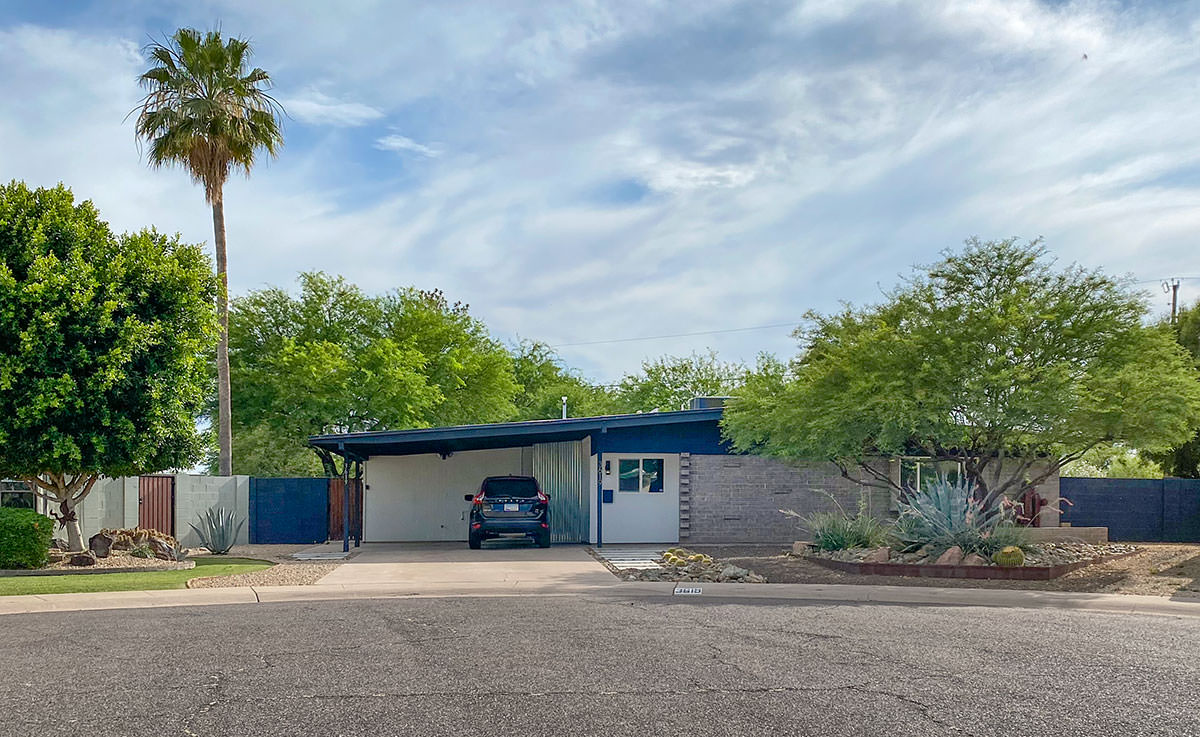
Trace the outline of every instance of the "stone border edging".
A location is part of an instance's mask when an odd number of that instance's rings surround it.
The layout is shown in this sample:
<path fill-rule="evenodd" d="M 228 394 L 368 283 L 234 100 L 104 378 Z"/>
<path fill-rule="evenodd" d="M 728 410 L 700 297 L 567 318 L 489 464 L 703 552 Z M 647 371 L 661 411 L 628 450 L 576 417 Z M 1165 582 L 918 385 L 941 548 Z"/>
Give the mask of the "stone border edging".
<path fill-rule="evenodd" d="M 856 574 L 890 576 L 1003 580 L 1050 580 L 1087 566 L 1105 563 L 1138 554 L 1143 551 L 1138 550 L 1053 566 L 1028 566 L 1012 567 L 889 563 L 875 563 L 842 561 L 805 554 L 804 559 L 828 568 Z"/>
<path fill-rule="evenodd" d="M 156 572 L 193 569 L 196 565 L 195 561 L 187 560 L 174 562 L 164 567 L 131 567 L 109 568 L 96 568 L 88 566 L 58 569 L 38 569 L 28 570 L 10 569 L 0 570 L 0 578 L 11 577 L 35 576 L 76 575 L 90 574 L 99 575 L 118 573 L 125 573 Z"/>

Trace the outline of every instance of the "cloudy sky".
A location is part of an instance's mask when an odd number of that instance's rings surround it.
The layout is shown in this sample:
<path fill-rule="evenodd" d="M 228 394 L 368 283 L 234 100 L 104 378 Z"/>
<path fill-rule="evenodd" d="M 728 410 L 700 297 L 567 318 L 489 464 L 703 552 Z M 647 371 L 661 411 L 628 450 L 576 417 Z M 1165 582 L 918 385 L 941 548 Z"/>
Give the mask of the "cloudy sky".
<path fill-rule="evenodd" d="M 595 380 L 612 380 L 647 356 L 714 348 L 727 358 L 751 360 L 758 351 L 793 352 L 787 328 L 732 330 L 795 323 L 806 310 L 874 300 L 899 274 L 969 237 L 1044 236 L 1056 257 L 1143 279 L 1155 311 L 1165 306 L 1158 279 L 1200 276 L 1200 47 L 1197 3 L 879 2 L 501 2 L 202 2 L 7 2 L 0 7 L 0 176 L 46 186 L 63 180 L 121 230 L 150 225 L 211 244 L 211 217 L 199 190 L 179 171 L 149 171 L 140 159 L 126 114 L 137 103 L 143 45 L 183 25 L 248 36 L 289 113 L 281 158 L 230 184 L 226 196 L 233 291 L 291 284 L 301 269 L 341 273 L 373 292 L 404 285 L 441 289 L 467 303 L 503 339 L 544 339 Z M 642 341 L 597 342 L 704 331 L 730 331 Z M 1180 294 L 1200 297 L 1200 279 L 1188 279 Z"/>

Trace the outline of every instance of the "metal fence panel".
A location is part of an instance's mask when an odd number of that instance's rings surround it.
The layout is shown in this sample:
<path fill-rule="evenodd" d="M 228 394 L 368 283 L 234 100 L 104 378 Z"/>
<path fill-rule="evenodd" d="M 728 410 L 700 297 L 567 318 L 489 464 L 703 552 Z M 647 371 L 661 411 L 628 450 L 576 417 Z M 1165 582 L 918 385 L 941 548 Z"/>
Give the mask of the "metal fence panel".
<path fill-rule="evenodd" d="M 581 442 L 577 441 L 537 444 L 533 446 L 532 469 L 542 488 L 551 498 L 550 504 L 552 543 L 578 543 L 586 541 L 589 525 L 589 507 L 587 475 L 588 460 Z"/>
<path fill-rule="evenodd" d="M 175 479 L 173 475 L 148 475 L 139 477 L 139 492 L 138 523 L 140 528 L 156 530 L 174 536 L 175 532 L 175 501 L 174 497 Z"/>

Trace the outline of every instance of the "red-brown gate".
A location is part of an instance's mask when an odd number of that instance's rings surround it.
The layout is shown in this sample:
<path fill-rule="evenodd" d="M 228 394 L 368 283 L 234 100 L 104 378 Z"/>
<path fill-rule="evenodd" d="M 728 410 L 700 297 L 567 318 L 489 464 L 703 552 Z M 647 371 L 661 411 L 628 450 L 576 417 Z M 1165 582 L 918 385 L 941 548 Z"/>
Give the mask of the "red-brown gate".
<path fill-rule="evenodd" d="M 343 478 L 329 478 L 329 538 L 333 540 L 339 540 L 343 538 L 344 482 Z M 352 479 L 350 483 L 352 492 L 350 502 L 351 537 L 361 540 L 362 528 L 362 485 L 361 480 Z"/>
<path fill-rule="evenodd" d="M 175 478 L 170 475 L 150 475 L 139 477 L 139 494 L 138 523 L 141 528 L 152 529 L 171 535 L 175 535 L 175 504 L 174 496 Z"/>

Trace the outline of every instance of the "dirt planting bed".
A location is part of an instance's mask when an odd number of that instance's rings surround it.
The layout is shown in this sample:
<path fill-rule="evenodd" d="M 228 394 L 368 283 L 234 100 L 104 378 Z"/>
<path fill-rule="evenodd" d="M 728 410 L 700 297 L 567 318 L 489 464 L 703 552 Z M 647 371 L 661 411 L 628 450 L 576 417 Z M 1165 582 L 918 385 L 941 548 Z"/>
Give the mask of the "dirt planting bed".
<path fill-rule="evenodd" d="M 802 557 L 793 555 L 790 549 L 782 546 L 690 546 L 697 552 L 707 554 L 724 562 L 752 570 L 772 583 L 867 584 L 881 585 L 992 588 L 1148 595 L 1200 600 L 1200 544 L 1139 544 L 1137 551 L 1128 556 L 1076 570 L 1051 580 L 1027 581 L 944 578 L 916 578 L 859 574 L 829 569 Z"/>

